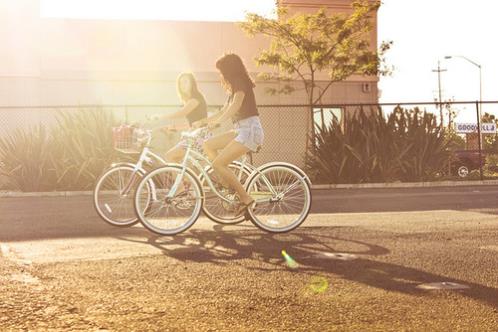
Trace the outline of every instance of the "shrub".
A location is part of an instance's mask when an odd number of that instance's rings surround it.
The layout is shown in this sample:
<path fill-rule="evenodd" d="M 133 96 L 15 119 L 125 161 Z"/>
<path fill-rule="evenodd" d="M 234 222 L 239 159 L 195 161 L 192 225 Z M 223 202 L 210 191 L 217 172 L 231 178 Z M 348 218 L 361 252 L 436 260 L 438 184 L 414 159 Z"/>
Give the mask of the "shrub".
<path fill-rule="evenodd" d="M 78 110 L 68 113 L 56 112 L 56 125 L 49 130 L 40 125 L 34 128 L 18 129 L 0 138 L 0 159 L 4 164 L 0 172 L 6 179 L 5 187 L 11 190 L 30 191 L 75 190 L 87 190 L 92 188 L 96 179 L 116 156 L 112 147 L 111 132 L 111 127 L 115 125 L 115 121 L 111 113 L 100 109 L 92 110 Z"/>
<path fill-rule="evenodd" d="M 449 156 L 448 143 L 436 122 L 436 118 L 430 113 L 422 112 L 418 109 L 406 110 L 398 107 L 386 119 L 380 108 L 368 114 L 361 108 L 351 117 L 345 119 L 344 130 L 336 121 L 321 130 L 315 135 L 316 148 L 309 152 L 306 159 L 306 168 L 317 183 L 348 183 L 406 181 L 421 181 L 431 179 L 446 168 Z"/>
<path fill-rule="evenodd" d="M 50 171 L 52 167 L 50 161 L 50 155 L 51 143 L 49 135 L 42 125 L 28 129 L 17 129 L 10 134 L 0 139 L 0 160 L 2 160 L 2 166 L 0 173 L 4 179 L 4 188 L 13 190 L 30 191 L 40 191 L 50 186 L 54 179 Z"/>
<path fill-rule="evenodd" d="M 112 133 L 111 128 L 116 124 L 111 113 L 100 109 L 92 110 L 79 110 L 72 112 L 57 112 L 57 125 L 53 132 L 52 139 L 53 146 L 51 150 L 52 163 L 53 169 L 57 183 L 55 190 L 87 190 L 92 188 L 97 178 L 101 173 L 115 158 L 116 154 L 112 146 Z"/>

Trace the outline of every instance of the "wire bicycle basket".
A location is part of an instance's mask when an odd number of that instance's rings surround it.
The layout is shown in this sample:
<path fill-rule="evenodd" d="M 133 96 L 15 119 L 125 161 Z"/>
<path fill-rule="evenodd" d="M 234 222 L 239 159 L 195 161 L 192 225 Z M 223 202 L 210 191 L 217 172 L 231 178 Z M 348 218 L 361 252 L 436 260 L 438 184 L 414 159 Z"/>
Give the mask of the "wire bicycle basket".
<path fill-rule="evenodd" d="M 114 149 L 120 152 L 125 153 L 139 153 L 142 144 L 139 140 L 141 129 L 128 125 L 120 125 L 122 126 L 112 128 L 112 133 L 113 145 Z"/>

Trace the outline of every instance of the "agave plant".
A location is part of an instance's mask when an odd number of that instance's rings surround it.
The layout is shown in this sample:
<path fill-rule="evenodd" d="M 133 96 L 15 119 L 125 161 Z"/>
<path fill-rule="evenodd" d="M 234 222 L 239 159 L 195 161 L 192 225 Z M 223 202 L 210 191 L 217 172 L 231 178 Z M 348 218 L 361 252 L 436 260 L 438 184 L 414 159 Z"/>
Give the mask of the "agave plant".
<path fill-rule="evenodd" d="M 6 134 L 0 140 L 0 159 L 2 163 L 0 170 L 0 174 L 3 178 L 4 185 L 5 189 L 19 190 L 24 191 L 40 191 L 50 186 L 54 179 L 50 173 L 50 152 L 51 144 L 49 134 L 44 126 L 40 125 L 36 127 L 23 129 L 16 129 L 12 133 Z"/>
<path fill-rule="evenodd" d="M 344 130 L 335 122 L 320 130 L 315 136 L 316 148 L 307 155 L 306 165 L 308 170 L 317 182 L 340 183 L 385 182 L 399 180 L 424 180 L 444 168 L 449 157 L 447 150 L 447 141 L 441 133 L 434 116 L 416 109 L 412 110 L 405 110 L 398 108 L 386 118 L 380 109 L 366 111 L 361 108 L 350 117 L 346 119 Z"/>
<path fill-rule="evenodd" d="M 417 108 L 407 111 L 397 107 L 390 117 L 397 133 L 397 140 L 410 147 L 403 159 L 399 161 L 401 170 L 400 180 L 407 181 L 416 181 L 427 180 L 433 177 L 434 174 L 442 171 L 446 166 L 450 157 L 449 147 L 449 143 L 437 122 L 434 114 L 423 112 Z"/>
<path fill-rule="evenodd" d="M 111 113 L 100 109 L 95 109 L 91 110 L 76 110 L 72 112 L 64 111 L 66 112 L 58 111 L 56 115 L 57 124 L 54 129 L 52 135 L 53 145 L 51 159 L 57 183 L 57 189 L 62 190 L 88 189 L 92 187 L 96 179 L 115 157 L 114 151 L 112 147 L 112 138 L 111 127 L 116 124 Z"/>
<path fill-rule="evenodd" d="M 11 134 L 0 138 L 0 160 L 4 161 L 0 173 L 6 180 L 6 187 L 13 190 L 28 191 L 77 190 L 86 190 L 92 188 L 96 179 L 116 156 L 112 146 L 111 127 L 115 125 L 115 121 L 111 113 L 100 109 L 92 110 L 76 110 L 72 112 L 57 111 L 56 116 L 56 125 L 48 129 L 42 126 L 31 129 L 17 129 Z"/>

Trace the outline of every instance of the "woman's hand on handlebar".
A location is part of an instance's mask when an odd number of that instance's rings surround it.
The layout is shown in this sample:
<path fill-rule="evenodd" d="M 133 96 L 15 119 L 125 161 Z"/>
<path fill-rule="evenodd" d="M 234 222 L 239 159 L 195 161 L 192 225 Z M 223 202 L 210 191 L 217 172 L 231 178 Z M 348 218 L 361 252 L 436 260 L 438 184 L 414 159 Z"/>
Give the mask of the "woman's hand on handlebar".
<path fill-rule="evenodd" d="M 177 132 L 177 129 L 174 127 L 170 126 L 166 126 L 166 127 L 161 128 L 161 131 L 166 134 L 169 134 Z"/>

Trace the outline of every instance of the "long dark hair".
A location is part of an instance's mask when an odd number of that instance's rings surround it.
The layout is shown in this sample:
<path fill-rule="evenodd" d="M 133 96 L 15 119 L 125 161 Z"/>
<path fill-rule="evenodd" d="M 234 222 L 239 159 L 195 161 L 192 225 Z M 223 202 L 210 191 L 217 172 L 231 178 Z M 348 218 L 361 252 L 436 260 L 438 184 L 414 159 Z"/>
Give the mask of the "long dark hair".
<path fill-rule="evenodd" d="M 216 63 L 216 68 L 219 70 L 223 77 L 224 85 L 233 93 L 235 87 L 240 87 L 249 86 L 253 88 L 256 86 L 253 81 L 250 77 L 244 64 L 241 58 L 236 54 L 232 53 L 228 53 L 219 58 Z"/>
<path fill-rule="evenodd" d="M 187 77 L 190 81 L 191 86 L 190 97 L 191 98 L 197 98 L 200 96 L 204 97 L 203 96 L 198 89 L 197 82 L 194 75 L 192 73 L 188 72 L 182 72 L 177 78 L 176 84 L 177 90 L 177 92 L 180 98 L 183 102 L 187 101 L 189 96 L 186 95 L 182 90 L 180 86 L 180 81 L 183 77 Z"/>

